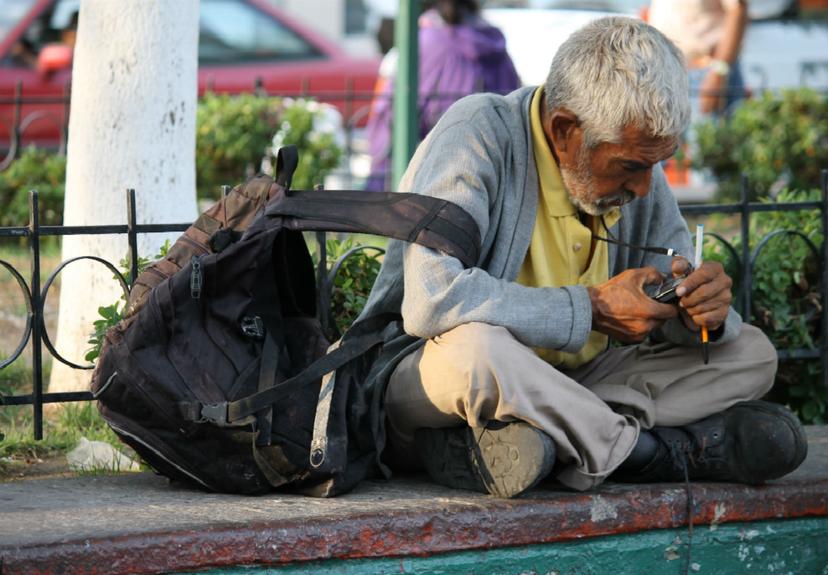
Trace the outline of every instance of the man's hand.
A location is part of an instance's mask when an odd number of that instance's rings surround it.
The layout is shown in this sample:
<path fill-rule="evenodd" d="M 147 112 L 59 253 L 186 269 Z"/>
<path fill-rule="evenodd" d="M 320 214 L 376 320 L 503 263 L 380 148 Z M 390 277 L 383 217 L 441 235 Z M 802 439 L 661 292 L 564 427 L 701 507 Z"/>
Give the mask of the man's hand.
<path fill-rule="evenodd" d="M 701 326 L 705 326 L 711 331 L 719 328 L 726 319 L 732 299 L 732 280 L 724 271 L 723 266 L 718 262 L 704 262 L 700 267 L 689 274 L 676 290 L 676 294 L 679 298 L 679 305 L 684 322 L 687 328 L 698 332 Z M 678 271 L 682 264 L 676 262 L 673 266 L 674 275 Z"/>
<path fill-rule="evenodd" d="M 592 325 L 595 330 L 606 334 L 622 342 L 640 342 L 654 329 L 667 320 L 678 315 L 677 306 L 658 303 L 645 293 L 644 286 L 648 284 L 659 284 L 663 280 L 661 273 L 652 267 L 626 270 L 603 284 L 587 288 L 589 293 L 592 305 Z"/>

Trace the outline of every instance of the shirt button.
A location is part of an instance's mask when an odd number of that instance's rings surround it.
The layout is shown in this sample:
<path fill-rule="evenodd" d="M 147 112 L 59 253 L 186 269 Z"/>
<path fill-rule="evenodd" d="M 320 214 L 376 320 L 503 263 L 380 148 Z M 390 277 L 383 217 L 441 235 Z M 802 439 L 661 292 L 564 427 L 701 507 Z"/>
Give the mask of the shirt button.
<path fill-rule="evenodd" d="M 578 252 L 582 248 L 582 244 L 578 242 L 577 242 L 573 244 L 572 248 L 574 252 Z"/>

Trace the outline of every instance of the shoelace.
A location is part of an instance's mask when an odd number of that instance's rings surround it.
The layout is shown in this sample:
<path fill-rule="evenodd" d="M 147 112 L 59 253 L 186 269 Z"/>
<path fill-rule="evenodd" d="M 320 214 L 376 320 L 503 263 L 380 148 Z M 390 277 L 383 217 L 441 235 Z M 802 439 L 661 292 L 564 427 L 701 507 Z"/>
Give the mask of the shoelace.
<path fill-rule="evenodd" d="M 693 455 L 691 443 L 675 442 L 670 442 L 671 460 L 678 465 L 679 469 L 683 472 L 686 493 L 688 528 L 688 539 L 687 554 L 684 571 L 684 575 L 688 575 L 692 566 L 693 516 L 694 502 L 692 487 L 689 478 L 689 472 L 687 462 L 689 458 L 692 462 Z M 703 458 L 704 450 L 701 450 L 701 458 Z"/>

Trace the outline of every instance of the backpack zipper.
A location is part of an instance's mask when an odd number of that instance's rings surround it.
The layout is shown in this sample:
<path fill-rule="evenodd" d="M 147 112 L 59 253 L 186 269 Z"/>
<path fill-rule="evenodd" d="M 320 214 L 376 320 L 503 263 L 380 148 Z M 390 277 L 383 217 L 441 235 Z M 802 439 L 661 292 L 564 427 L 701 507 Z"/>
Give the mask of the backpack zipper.
<path fill-rule="evenodd" d="M 143 446 L 152 452 L 158 457 L 176 469 L 180 472 L 198 483 L 210 491 L 217 491 L 195 475 L 174 462 L 164 455 L 158 450 L 140 437 L 127 431 L 121 427 L 115 424 L 114 425 L 110 419 L 106 421 L 113 430 L 130 438 Z"/>

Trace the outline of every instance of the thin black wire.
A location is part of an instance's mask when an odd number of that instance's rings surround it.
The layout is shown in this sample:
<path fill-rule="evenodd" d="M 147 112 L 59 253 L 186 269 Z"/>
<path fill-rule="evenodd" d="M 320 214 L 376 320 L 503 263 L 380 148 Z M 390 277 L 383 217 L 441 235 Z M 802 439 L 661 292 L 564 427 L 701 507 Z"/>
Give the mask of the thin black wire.
<path fill-rule="evenodd" d="M 641 246 L 622 242 L 612 237 L 612 235 L 602 214 L 600 218 L 601 223 L 608 237 L 602 237 L 594 233 L 592 235 L 593 239 L 624 247 L 626 247 L 642 251 L 652 253 L 674 257 L 682 257 L 678 252 L 671 248 L 667 248 L 654 246 Z"/>

